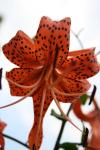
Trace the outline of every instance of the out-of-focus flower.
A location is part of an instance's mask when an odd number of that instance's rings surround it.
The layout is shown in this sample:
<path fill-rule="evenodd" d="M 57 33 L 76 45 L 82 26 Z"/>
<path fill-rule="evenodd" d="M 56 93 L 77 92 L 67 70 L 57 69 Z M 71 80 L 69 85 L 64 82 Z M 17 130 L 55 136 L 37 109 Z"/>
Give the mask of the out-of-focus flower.
<path fill-rule="evenodd" d="M 6 123 L 0 120 L 0 150 L 4 150 L 5 144 L 4 138 L 2 134 L 3 131 L 7 125 Z"/>
<path fill-rule="evenodd" d="M 53 99 L 60 102 L 73 102 L 76 98 L 81 96 L 83 94 L 89 89 L 90 85 L 86 79 L 90 77 L 95 75 L 99 70 L 99 69 L 96 57 L 94 53 L 95 48 L 90 48 L 82 50 L 75 51 L 69 52 L 70 23 L 71 24 L 70 18 L 65 18 L 60 21 L 53 21 L 47 17 L 42 17 L 37 33 L 34 39 L 34 41 L 27 36 L 24 32 L 18 31 L 15 37 L 10 40 L 10 42 L 3 46 L 3 51 L 6 57 L 13 63 L 21 68 L 15 68 L 6 74 L 7 79 L 9 82 L 11 93 L 11 95 L 18 96 L 24 96 L 25 99 L 28 96 L 32 96 L 34 104 L 34 124 L 29 135 L 29 145 L 31 150 L 35 147 L 38 150 L 41 144 L 42 138 L 42 124 L 43 118 L 49 106 Z"/>
<path fill-rule="evenodd" d="M 76 116 L 83 121 L 85 121 L 89 123 L 91 127 L 91 131 L 92 133 L 91 137 L 88 142 L 88 146 L 89 146 L 95 149 L 95 150 L 99 150 L 100 148 L 100 109 L 96 107 L 97 105 L 97 104 L 93 106 L 95 106 L 94 110 L 87 114 L 84 114 L 81 108 L 81 102 L 77 101 L 78 102 L 75 102 L 73 106 L 73 110 Z M 87 148 L 86 150 L 88 150 Z"/>

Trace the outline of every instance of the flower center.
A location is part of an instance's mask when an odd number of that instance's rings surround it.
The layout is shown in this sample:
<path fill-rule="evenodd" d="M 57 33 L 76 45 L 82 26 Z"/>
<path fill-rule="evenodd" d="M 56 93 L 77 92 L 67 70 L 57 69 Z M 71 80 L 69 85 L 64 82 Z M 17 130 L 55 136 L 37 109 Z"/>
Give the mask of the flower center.
<path fill-rule="evenodd" d="M 58 57 L 59 50 L 58 46 L 56 46 L 55 51 L 55 53 L 52 53 L 50 56 L 50 60 L 48 60 L 48 64 L 46 66 L 44 70 L 44 79 L 46 82 L 46 84 L 50 86 L 50 80 L 52 77 L 52 80 L 56 80 L 57 78 L 56 72 L 57 73 L 55 69 L 56 67 L 57 55 Z"/>

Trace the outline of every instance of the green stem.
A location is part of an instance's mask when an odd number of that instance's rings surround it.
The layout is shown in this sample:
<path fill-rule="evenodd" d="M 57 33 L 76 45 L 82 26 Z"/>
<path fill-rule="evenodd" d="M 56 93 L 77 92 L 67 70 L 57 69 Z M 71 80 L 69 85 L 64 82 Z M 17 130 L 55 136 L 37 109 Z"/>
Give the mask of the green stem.
<path fill-rule="evenodd" d="M 30 147 L 26 144 L 15 138 L 6 134 L 2 133 L 2 135 L 6 138 L 11 140 L 27 148 L 28 148 Z"/>
<path fill-rule="evenodd" d="M 72 29 L 71 31 L 72 33 L 76 38 L 81 48 L 84 49 L 84 46 L 78 35 L 79 34 L 76 34 Z"/>
<path fill-rule="evenodd" d="M 69 142 L 66 143 L 71 144 L 79 146 L 83 146 L 82 143 L 78 143 L 74 142 L 73 143 Z M 89 146 L 84 147 L 90 150 L 97 150 Z"/>
<path fill-rule="evenodd" d="M 62 124 L 57 138 L 55 145 L 54 150 L 58 150 L 59 148 L 59 144 L 64 130 L 66 122 L 65 120 L 62 120 Z M 67 113 L 67 117 L 68 116 L 72 108 L 72 104 L 71 104 Z"/>

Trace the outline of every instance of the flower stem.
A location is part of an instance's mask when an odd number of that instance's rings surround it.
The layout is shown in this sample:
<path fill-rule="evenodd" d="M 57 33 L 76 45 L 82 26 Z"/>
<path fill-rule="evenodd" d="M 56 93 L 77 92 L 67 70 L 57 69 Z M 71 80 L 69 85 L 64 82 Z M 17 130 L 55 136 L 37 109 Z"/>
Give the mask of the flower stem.
<path fill-rule="evenodd" d="M 81 40 L 80 39 L 78 34 L 76 34 L 72 29 L 71 31 L 72 33 L 76 38 L 81 48 L 84 49 L 84 46 Z"/>
<path fill-rule="evenodd" d="M 25 143 L 24 143 L 21 141 L 15 138 L 4 133 L 1 134 L 6 138 L 11 140 L 27 148 L 29 148 L 29 146 Z"/>
<path fill-rule="evenodd" d="M 55 145 L 54 150 L 58 150 L 59 148 L 59 144 L 64 130 L 66 122 L 66 120 L 62 120 L 62 124 L 57 138 Z M 72 104 L 71 104 L 68 110 L 67 115 L 68 116 L 72 108 Z"/>

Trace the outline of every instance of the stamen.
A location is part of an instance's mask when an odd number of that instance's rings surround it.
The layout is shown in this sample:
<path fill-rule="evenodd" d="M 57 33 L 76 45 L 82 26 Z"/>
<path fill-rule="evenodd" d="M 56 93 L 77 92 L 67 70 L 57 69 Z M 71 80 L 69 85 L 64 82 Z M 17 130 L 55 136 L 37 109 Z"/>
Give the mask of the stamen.
<path fill-rule="evenodd" d="M 55 68 L 55 71 L 59 74 L 61 74 L 61 71 L 59 69 Z"/>
<path fill-rule="evenodd" d="M 65 69 L 64 70 L 60 70 L 56 68 L 55 67 L 55 71 L 60 75 L 61 75 L 65 76 L 63 75 L 72 71 L 74 67 L 71 63 L 70 66 L 69 66 Z"/>
<path fill-rule="evenodd" d="M 67 93 L 59 91 L 56 87 L 53 87 L 61 81 L 61 80 L 65 80 L 63 81 L 66 82 L 66 78 L 62 76 L 59 76 L 61 77 L 57 77 L 59 78 L 53 83 L 49 86 L 49 88 L 54 90 L 56 94 L 57 93 L 61 95 L 70 96 L 79 96 L 77 97 L 84 95 L 82 94 L 87 94 L 85 93 L 90 94 L 92 93 L 90 92 L 86 92 L 88 91 L 84 92 L 80 93 L 82 92 L 79 93 Z M 75 79 L 75 81 L 79 81 L 77 80 Z"/>
<path fill-rule="evenodd" d="M 13 84 L 15 84 L 17 86 L 21 88 L 34 88 L 36 85 L 37 87 L 40 82 L 43 76 L 43 73 L 45 72 L 43 72 L 38 80 L 33 84 L 29 86 L 22 85 L 6 77 L 7 80 Z"/>
<path fill-rule="evenodd" d="M 41 66 L 35 67 L 32 69 L 38 69 L 36 70 L 41 69 L 44 67 L 42 64 Z"/>
<path fill-rule="evenodd" d="M 66 121 L 68 121 L 76 128 L 81 132 L 83 131 L 77 127 L 71 120 L 70 118 L 66 116 L 66 115 L 62 109 L 60 104 L 56 97 L 56 96 L 53 89 L 51 89 L 51 93 L 54 100 L 59 110 Z M 51 77 L 50 83 L 52 84 L 52 79 Z"/>
<path fill-rule="evenodd" d="M 22 88 L 28 88 L 26 89 L 35 87 L 35 84 L 38 84 L 36 83 L 29 86 L 22 85 L 17 83 L 18 82 L 15 82 L 12 80 L 6 77 L 6 78 L 10 83 L 14 84 L 19 87 Z"/>
<path fill-rule="evenodd" d="M 8 107 L 16 104 L 27 98 L 27 97 L 32 95 L 34 91 L 35 92 L 36 91 L 39 85 L 35 87 L 31 90 L 31 91 L 24 96 L 18 100 L 7 105 L 1 106 L 0 109 L 7 108 Z"/>
<path fill-rule="evenodd" d="M 67 71 L 67 73 L 71 71 L 72 67 L 67 68 L 66 71 L 65 69 L 63 73 L 61 70 L 60 70 L 56 68 L 55 69 L 55 70 L 59 77 L 54 81 L 56 82 L 53 82 L 50 86 L 51 88 L 55 86 L 57 84 L 64 78 L 65 78 L 64 75 L 66 73 Z"/>
<path fill-rule="evenodd" d="M 48 81 L 53 69 L 53 65 L 51 65 L 51 66 L 45 77 L 45 80 L 47 84 L 48 82 Z"/>
<path fill-rule="evenodd" d="M 19 87 L 22 88 L 27 88 L 25 89 L 31 88 L 35 88 L 33 87 L 37 86 L 38 83 L 39 85 L 40 79 L 35 83 L 29 86 L 22 85 L 17 83 L 18 82 L 15 82 L 12 80 L 8 78 L 6 78 L 7 80 L 13 84 L 14 84 Z"/>
<path fill-rule="evenodd" d="M 84 95 L 82 94 L 86 94 L 86 92 L 82 93 L 67 93 L 59 91 L 57 88 L 53 87 L 54 92 L 61 95 L 68 96 L 79 96 L 77 97 Z"/>
<path fill-rule="evenodd" d="M 62 80 L 61 76 L 58 78 L 53 82 L 52 83 L 49 87 L 52 88 Z"/>
<path fill-rule="evenodd" d="M 53 90 L 51 90 L 52 95 L 57 106 L 62 115 L 66 121 L 68 121 L 76 128 L 81 132 L 83 131 L 77 127 L 71 120 L 70 118 L 66 116 L 66 115 L 62 109 L 60 103 L 59 103 Z"/>

